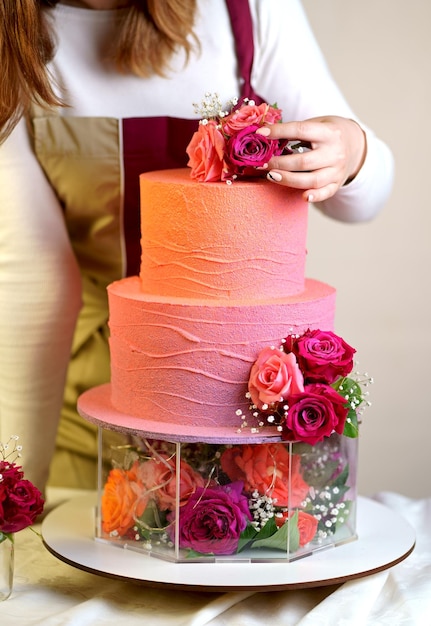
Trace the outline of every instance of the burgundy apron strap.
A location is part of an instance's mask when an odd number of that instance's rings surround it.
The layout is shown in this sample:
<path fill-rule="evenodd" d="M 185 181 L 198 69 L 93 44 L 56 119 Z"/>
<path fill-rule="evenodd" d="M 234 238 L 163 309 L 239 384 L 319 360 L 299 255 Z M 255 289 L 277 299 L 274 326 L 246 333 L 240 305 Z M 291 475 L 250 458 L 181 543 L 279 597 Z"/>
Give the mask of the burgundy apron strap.
<path fill-rule="evenodd" d="M 254 92 L 251 83 L 251 72 L 252 68 L 254 51 L 253 32 L 253 23 L 248 0 L 225 0 L 230 17 L 232 29 L 236 44 L 236 51 L 241 79 L 242 79 L 241 98 L 245 98 L 254 99 L 258 104 L 264 101 Z"/>

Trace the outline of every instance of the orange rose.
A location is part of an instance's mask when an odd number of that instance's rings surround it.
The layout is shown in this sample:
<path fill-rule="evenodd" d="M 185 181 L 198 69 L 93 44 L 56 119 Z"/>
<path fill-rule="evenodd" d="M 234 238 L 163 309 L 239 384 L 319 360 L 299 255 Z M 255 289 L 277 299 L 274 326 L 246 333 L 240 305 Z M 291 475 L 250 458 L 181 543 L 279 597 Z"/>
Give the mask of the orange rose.
<path fill-rule="evenodd" d="M 303 479 L 300 473 L 300 455 L 290 456 L 284 444 L 273 444 L 253 445 L 245 444 L 245 445 L 228 448 L 222 453 L 221 464 L 223 470 L 232 481 L 240 480 L 244 482 L 245 491 L 251 493 L 256 489 L 259 494 L 269 496 L 276 500 L 277 506 L 287 506 L 290 498 L 290 507 L 296 507 L 300 505 L 308 493 L 309 486 Z M 289 495 L 289 477 L 291 490 Z M 288 470 L 291 463 L 291 471 Z"/>
<path fill-rule="evenodd" d="M 222 180 L 225 142 L 224 138 L 218 127 L 217 123 L 211 120 L 206 124 L 199 124 L 199 128 L 194 134 L 186 150 L 189 157 L 188 166 L 191 167 L 191 178 L 200 182 L 213 182 Z"/>
<path fill-rule="evenodd" d="M 134 526 L 135 518 L 141 516 L 145 508 L 147 500 L 139 496 L 141 491 L 138 485 L 131 477 L 127 471 L 119 469 L 112 469 L 109 474 L 104 489 L 101 501 L 102 517 L 102 527 L 104 532 L 110 533 L 116 531 L 120 537 L 124 535 Z"/>
<path fill-rule="evenodd" d="M 176 493 L 176 459 L 162 454 L 156 459 L 152 459 L 142 463 L 136 462 L 131 470 L 136 476 L 137 481 L 142 484 L 142 488 L 147 490 L 147 495 L 153 497 L 157 504 L 159 510 L 171 510 L 175 507 Z M 180 460 L 180 475 L 179 496 L 180 506 L 184 505 L 192 494 L 194 493 L 197 487 L 203 487 L 205 483 L 203 477 L 199 474 L 185 461 Z"/>

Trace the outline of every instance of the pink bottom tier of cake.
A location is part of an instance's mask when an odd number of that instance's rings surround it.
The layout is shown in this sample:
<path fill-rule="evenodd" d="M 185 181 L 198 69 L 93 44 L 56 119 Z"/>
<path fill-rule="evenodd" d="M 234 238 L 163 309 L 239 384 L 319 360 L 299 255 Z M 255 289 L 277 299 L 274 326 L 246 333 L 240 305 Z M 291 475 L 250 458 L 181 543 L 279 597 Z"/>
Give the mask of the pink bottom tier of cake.
<path fill-rule="evenodd" d="M 307 279 L 305 291 L 298 296 L 263 304 L 211 304 L 181 299 L 163 302 L 142 294 L 138 277 L 131 277 L 109 285 L 111 373 L 110 400 L 113 410 L 129 416 L 136 428 L 136 418 L 142 418 L 147 425 L 154 422 L 154 432 L 169 430 L 177 434 L 180 427 L 183 439 L 195 440 L 196 431 L 212 432 L 215 437 L 223 431 L 223 437 L 234 435 L 242 425 L 237 410 L 248 412 L 249 402 L 245 397 L 250 370 L 260 351 L 267 346 L 280 347 L 282 338 L 291 333 L 300 333 L 310 328 L 333 330 L 335 306 L 335 290 L 326 284 Z"/>

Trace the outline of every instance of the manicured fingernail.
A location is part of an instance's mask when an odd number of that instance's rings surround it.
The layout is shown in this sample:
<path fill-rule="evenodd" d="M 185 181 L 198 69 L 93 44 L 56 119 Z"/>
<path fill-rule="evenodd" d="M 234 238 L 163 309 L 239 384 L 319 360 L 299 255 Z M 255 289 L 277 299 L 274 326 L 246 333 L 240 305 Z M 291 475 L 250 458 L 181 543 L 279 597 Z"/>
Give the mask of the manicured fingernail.
<path fill-rule="evenodd" d="M 267 176 L 269 179 L 276 182 L 280 182 L 282 179 L 282 175 L 277 172 L 269 172 Z"/>
<path fill-rule="evenodd" d="M 270 130 L 268 127 L 261 127 L 255 131 L 256 133 L 267 137 L 269 136 L 271 131 Z"/>
<path fill-rule="evenodd" d="M 311 194 L 309 194 L 307 198 L 307 201 L 311 203 L 312 201 L 313 203 L 314 196 Z"/>

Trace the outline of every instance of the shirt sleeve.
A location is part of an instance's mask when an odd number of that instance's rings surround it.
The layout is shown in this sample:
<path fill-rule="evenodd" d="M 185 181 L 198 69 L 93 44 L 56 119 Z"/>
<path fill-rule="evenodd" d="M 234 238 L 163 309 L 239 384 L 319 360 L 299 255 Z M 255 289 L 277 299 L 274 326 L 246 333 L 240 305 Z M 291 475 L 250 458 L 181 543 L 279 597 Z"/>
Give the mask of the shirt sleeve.
<path fill-rule="evenodd" d="M 0 392 L 2 399 L 0 429 L 1 439 L 6 440 L 12 435 L 18 435 L 23 449 L 22 462 L 27 478 L 43 489 L 47 480 L 51 456 L 53 451 L 62 402 L 65 375 L 69 360 L 72 337 L 80 304 L 80 277 L 65 228 L 61 207 L 36 159 L 30 144 L 25 121 L 21 120 L 10 136 L 0 147 Z"/>
<path fill-rule="evenodd" d="M 304 120 L 318 116 L 333 115 L 342 116 L 357 121 L 366 134 L 367 152 L 364 164 L 355 179 L 340 189 L 332 198 L 316 205 L 322 212 L 335 219 L 349 222 L 370 220 L 378 214 L 388 200 L 393 185 L 394 163 L 392 154 L 388 146 L 356 116 L 335 82 L 331 74 L 299 0 L 250 0 L 254 28 L 255 50 L 252 79 L 255 91 L 268 102 L 277 104 L 283 111 L 283 120 L 288 121 Z"/>

